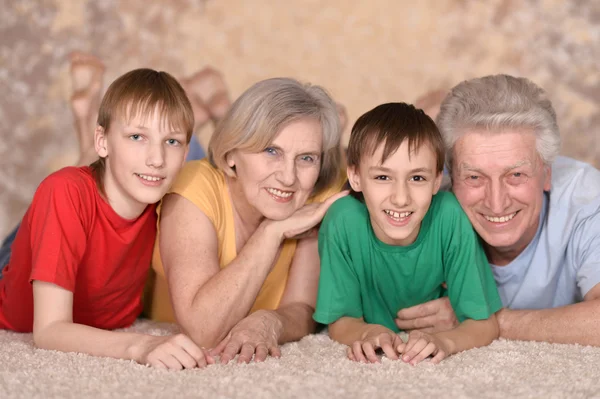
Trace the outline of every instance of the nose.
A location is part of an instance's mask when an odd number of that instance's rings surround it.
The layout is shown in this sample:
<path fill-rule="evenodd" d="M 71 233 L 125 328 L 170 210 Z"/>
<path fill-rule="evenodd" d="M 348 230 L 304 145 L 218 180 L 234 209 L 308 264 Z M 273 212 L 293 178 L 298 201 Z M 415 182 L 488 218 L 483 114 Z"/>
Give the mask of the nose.
<path fill-rule="evenodd" d="M 288 187 L 293 185 L 296 180 L 296 164 L 294 160 L 284 160 L 280 164 L 276 174 L 276 177 L 279 182 Z"/>
<path fill-rule="evenodd" d="M 411 198 L 407 182 L 403 181 L 396 181 L 393 185 L 393 191 L 390 200 L 393 205 L 399 207 L 403 207 L 409 205 L 411 201 Z"/>
<path fill-rule="evenodd" d="M 485 194 L 485 204 L 488 209 L 496 215 L 502 215 L 505 210 L 509 207 L 510 203 L 510 199 L 508 194 L 506 185 L 501 181 L 491 181 L 487 186 Z"/>
<path fill-rule="evenodd" d="M 164 146 L 160 143 L 154 143 L 149 145 L 147 153 L 146 165 L 150 167 L 157 168 L 163 168 L 165 161 L 165 151 Z"/>

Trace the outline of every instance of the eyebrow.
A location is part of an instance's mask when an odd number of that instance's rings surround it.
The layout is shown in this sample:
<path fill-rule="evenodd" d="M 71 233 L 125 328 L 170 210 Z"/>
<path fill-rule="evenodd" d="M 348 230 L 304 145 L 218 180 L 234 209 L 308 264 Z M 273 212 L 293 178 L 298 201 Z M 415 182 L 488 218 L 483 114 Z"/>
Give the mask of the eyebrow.
<path fill-rule="evenodd" d="M 374 171 L 378 172 L 391 173 L 395 172 L 394 170 L 386 167 L 380 166 L 374 166 L 376 167 L 371 167 L 370 166 L 369 171 Z M 432 173 L 432 169 L 424 167 L 419 167 L 421 168 L 416 168 L 409 171 L 409 174 L 418 173 Z"/>
<path fill-rule="evenodd" d="M 504 167 L 504 172 L 508 172 L 509 171 L 525 165 L 531 165 L 531 162 L 528 160 L 522 160 L 512 165 L 505 168 Z M 485 174 L 481 169 L 470 165 L 464 162 L 461 165 L 461 170 L 473 171 L 478 173 Z"/>
<path fill-rule="evenodd" d="M 296 155 L 314 155 L 319 156 L 322 152 L 323 151 L 316 149 L 312 150 L 308 150 L 298 154 Z M 269 145 L 267 145 L 266 148 L 273 148 L 280 151 L 285 152 L 284 149 L 277 145 L 273 144 Z"/>

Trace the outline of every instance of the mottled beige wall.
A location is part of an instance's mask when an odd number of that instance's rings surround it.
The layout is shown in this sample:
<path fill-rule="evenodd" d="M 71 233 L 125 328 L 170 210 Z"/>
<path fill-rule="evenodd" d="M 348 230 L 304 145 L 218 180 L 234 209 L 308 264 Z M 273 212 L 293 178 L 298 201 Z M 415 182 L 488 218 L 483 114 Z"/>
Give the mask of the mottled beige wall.
<path fill-rule="evenodd" d="M 4 234 L 22 215 L 39 181 L 53 168 L 72 161 L 77 147 L 68 102 L 70 91 L 67 56 L 70 51 L 78 49 L 98 54 L 107 66 L 107 83 L 134 67 L 149 66 L 182 76 L 210 64 L 222 70 L 235 97 L 255 81 L 268 77 L 285 75 L 325 85 L 339 101 L 347 106 L 351 123 L 363 112 L 380 103 L 390 101 L 412 101 L 425 91 L 480 75 L 500 72 L 527 76 L 548 90 L 559 115 L 564 140 L 563 153 L 600 165 L 600 138 L 596 128 L 600 121 L 600 2 L 551 0 L 537 1 L 496 0 L 490 1 L 442 0 L 411 1 L 389 0 L 206 0 L 100 0 L 0 0 L 0 183 L 0 233 Z"/>

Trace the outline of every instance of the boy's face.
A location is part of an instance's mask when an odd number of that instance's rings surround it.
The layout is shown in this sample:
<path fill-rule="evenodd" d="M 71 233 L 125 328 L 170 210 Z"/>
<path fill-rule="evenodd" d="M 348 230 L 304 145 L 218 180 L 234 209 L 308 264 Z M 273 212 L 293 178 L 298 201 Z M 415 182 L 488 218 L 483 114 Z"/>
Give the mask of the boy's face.
<path fill-rule="evenodd" d="M 412 244 L 418 236 L 421 222 L 428 210 L 433 196 L 439 190 L 442 175 L 436 171 L 436 155 L 429 145 L 425 145 L 409 155 L 408 146 L 408 141 L 404 140 L 396 152 L 391 155 L 381 164 L 382 155 L 385 143 L 380 143 L 373 155 L 366 154 L 362 156 L 359 167 L 348 167 L 348 175 L 351 186 L 355 191 L 363 193 L 366 205 L 368 209 L 374 232 L 378 239 L 389 245 L 406 246 Z"/>
<path fill-rule="evenodd" d="M 140 215 L 147 205 L 158 202 L 164 195 L 170 187 L 184 163 L 188 148 L 186 141 L 186 133 L 182 131 L 171 130 L 168 123 L 161 123 L 158 108 L 152 117 L 143 118 L 139 115 L 127 122 L 125 118 L 117 118 L 112 122 L 109 133 L 104 132 L 102 128 L 96 128 L 95 144 L 98 155 L 106 158 L 106 167 L 104 179 L 104 187 L 109 202 L 118 214 L 125 218 L 134 218 Z"/>

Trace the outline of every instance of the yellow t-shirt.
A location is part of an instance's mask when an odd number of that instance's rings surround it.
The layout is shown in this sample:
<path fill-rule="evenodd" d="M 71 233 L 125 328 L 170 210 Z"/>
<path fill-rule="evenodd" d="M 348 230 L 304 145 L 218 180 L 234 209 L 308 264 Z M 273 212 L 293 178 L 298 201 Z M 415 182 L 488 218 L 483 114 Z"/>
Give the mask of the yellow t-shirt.
<path fill-rule="evenodd" d="M 225 268 L 237 255 L 233 212 L 232 205 L 225 181 L 224 173 L 211 165 L 207 159 L 187 162 L 184 166 L 169 193 L 179 194 L 190 201 L 203 211 L 212 223 L 217 234 L 218 244 L 218 256 L 220 268 Z M 286 239 L 274 266 L 264 282 L 250 312 L 262 309 L 276 309 L 282 297 L 287 281 L 289 269 L 296 249 L 297 239 Z M 152 265 L 156 275 L 149 312 L 149 317 L 156 321 L 176 322 L 170 301 L 166 279 L 160 256 L 158 241 L 160 234 L 160 228 L 157 232 L 157 242 L 154 249 Z M 312 197 L 308 202 L 322 201 L 340 190 L 345 182 L 345 174 L 340 173 L 340 179 L 330 188 Z M 157 210 L 160 219 L 161 206 Z"/>

